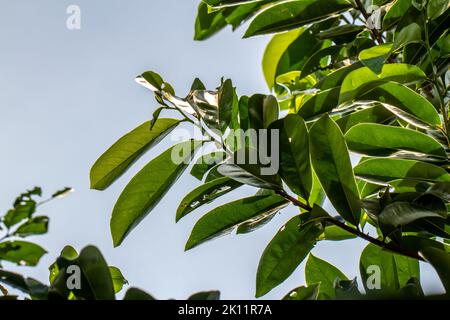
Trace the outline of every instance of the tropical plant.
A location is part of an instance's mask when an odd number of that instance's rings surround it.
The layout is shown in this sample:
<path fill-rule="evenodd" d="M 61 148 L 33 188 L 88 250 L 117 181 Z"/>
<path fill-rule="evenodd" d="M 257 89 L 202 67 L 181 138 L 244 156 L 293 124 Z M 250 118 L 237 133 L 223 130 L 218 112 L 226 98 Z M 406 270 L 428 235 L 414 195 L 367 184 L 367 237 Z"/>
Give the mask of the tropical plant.
<path fill-rule="evenodd" d="M 450 120 L 448 116 L 450 78 L 449 0 L 290 0 L 286 1 L 254 0 L 205 0 L 200 3 L 195 28 L 195 40 L 204 40 L 230 24 L 234 30 L 250 19 L 244 38 L 276 33 L 266 48 L 263 59 L 264 76 L 272 95 L 238 96 L 230 80 L 223 80 L 215 91 L 207 90 L 200 79 L 196 79 L 185 99 L 176 95 L 173 87 L 155 72 L 146 71 L 136 81 L 153 92 L 158 106 L 151 120 L 141 125 L 120 139 L 98 159 L 91 171 L 91 187 L 103 191 L 120 177 L 135 161 L 183 122 L 200 129 L 205 138 L 180 142 L 152 160 L 128 183 L 116 203 L 111 217 L 111 229 L 114 245 L 118 246 L 139 222 L 153 209 L 192 162 L 191 174 L 203 182 L 183 198 L 176 213 L 177 221 L 196 209 L 246 184 L 260 189 L 255 195 L 217 207 L 200 218 L 186 244 L 186 250 L 236 229 L 238 233 L 249 233 L 263 226 L 278 212 L 288 205 L 298 206 L 300 215 L 288 220 L 268 245 L 261 258 L 256 277 L 256 297 L 263 296 L 288 278 L 309 254 L 305 269 L 307 286 L 296 289 L 286 298 L 305 299 L 340 298 L 357 293 L 356 283 L 328 263 L 310 254 L 317 241 L 340 241 L 358 237 L 369 242 L 360 259 L 361 276 L 369 297 L 410 295 L 421 297 L 419 261 L 427 261 L 436 269 L 446 290 L 450 294 L 449 218 L 448 211 L 450 197 L 449 152 Z M 266 129 L 279 135 L 268 141 L 269 146 L 279 146 L 280 169 L 274 174 L 262 174 L 272 164 L 266 160 L 238 162 L 240 152 L 266 154 L 258 141 L 232 132 Z M 381 268 L 381 291 L 366 285 L 372 276 L 371 265 Z M 215 145 L 215 152 L 203 154 L 194 162 L 194 154 L 204 145 Z M 334 216 L 322 208 L 326 198 L 338 214 Z M 179 119 L 160 118 L 161 112 L 178 112 Z M 172 161 L 174 154 L 180 154 L 178 163 Z M 352 165 L 350 153 L 358 164 Z"/>

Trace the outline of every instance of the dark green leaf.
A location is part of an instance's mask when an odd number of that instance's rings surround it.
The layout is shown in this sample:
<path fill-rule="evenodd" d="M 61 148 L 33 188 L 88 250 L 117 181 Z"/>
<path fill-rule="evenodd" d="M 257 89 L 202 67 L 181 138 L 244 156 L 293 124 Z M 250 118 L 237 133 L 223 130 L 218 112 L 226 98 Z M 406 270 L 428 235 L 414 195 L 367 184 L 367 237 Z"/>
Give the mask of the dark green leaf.
<path fill-rule="evenodd" d="M 449 294 L 450 292 L 450 276 L 448 271 L 450 267 L 450 253 L 443 251 L 433 247 L 426 247 L 421 250 L 421 254 L 434 268 L 437 272 L 446 290 L 446 293 Z"/>
<path fill-rule="evenodd" d="M 157 300 L 149 294 L 137 288 L 129 288 L 126 293 L 124 299 L 125 300 L 139 301 L 142 300 Z"/>
<path fill-rule="evenodd" d="M 211 169 L 218 164 L 224 161 L 226 157 L 226 156 L 225 152 L 221 151 L 217 151 L 219 152 L 215 152 L 207 154 L 201 156 L 192 167 L 190 174 L 199 180 L 202 180 L 205 174 Z"/>
<path fill-rule="evenodd" d="M 348 152 L 346 143 L 342 133 L 334 121 L 325 114 L 321 119 L 316 122 L 310 131 L 311 154 L 311 158 L 314 169 L 328 197 L 335 208 L 345 219 L 353 224 L 358 224 L 360 215 L 359 195 Z"/>
<path fill-rule="evenodd" d="M 210 37 L 225 27 L 227 23 L 221 11 L 215 11 L 209 12 L 208 6 L 205 2 L 201 2 L 198 8 L 198 12 L 195 24 L 195 33 L 194 40 L 204 40 Z"/>
<path fill-rule="evenodd" d="M 189 301 L 203 301 L 220 300 L 220 292 L 218 291 L 210 291 L 206 292 L 203 292 L 197 293 L 193 295 L 188 298 Z"/>
<path fill-rule="evenodd" d="M 216 208 L 205 215 L 197 222 L 193 229 L 189 239 L 186 245 L 186 250 L 189 250 L 207 241 L 217 237 L 231 232 L 234 228 L 247 221 L 262 214 L 279 210 L 287 205 L 287 201 L 283 198 L 276 195 L 270 196 L 257 196 L 241 199 Z"/>
<path fill-rule="evenodd" d="M 322 224 L 310 223 L 302 225 L 302 222 L 299 217 L 295 217 L 283 226 L 271 241 L 264 251 L 259 263 L 257 274 L 256 287 L 256 297 L 261 297 L 286 280 L 295 270 L 316 244 L 317 239 L 323 231 Z"/>
<path fill-rule="evenodd" d="M 292 114 L 287 116 L 283 119 L 273 123 L 268 130 L 279 130 L 279 141 L 271 143 L 278 143 L 280 154 L 280 169 L 279 174 L 293 192 L 305 199 L 309 199 L 312 186 L 312 172 L 310 160 L 309 145 L 309 139 L 308 130 L 304 121 L 300 116 Z"/>
<path fill-rule="evenodd" d="M 182 218 L 191 212 L 203 205 L 211 202 L 219 197 L 228 193 L 241 186 L 242 184 L 236 181 L 226 177 L 222 178 L 216 179 L 202 185 L 192 191 L 187 195 L 183 199 L 180 204 L 177 210 L 176 217 L 177 222 Z"/>

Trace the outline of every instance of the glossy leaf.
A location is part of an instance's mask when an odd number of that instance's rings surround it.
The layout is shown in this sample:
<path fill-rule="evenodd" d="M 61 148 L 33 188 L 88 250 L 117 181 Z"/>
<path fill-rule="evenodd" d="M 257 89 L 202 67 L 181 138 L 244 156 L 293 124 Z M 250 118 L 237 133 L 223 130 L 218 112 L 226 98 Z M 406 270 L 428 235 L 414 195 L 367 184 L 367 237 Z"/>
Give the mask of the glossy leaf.
<path fill-rule="evenodd" d="M 427 163 L 413 160 L 397 159 L 381 159 L 370 159 L 362 162 L 354 168 L 355 175 L 356 175 L 360 178 L 370 182 L 381 183 L 385 183 L 390 181 L 399 179 L 418 180 L 436 182 L 443 181 L 441 182 L 450 181 L 450 176 L 443 168 Z"/>
<path fill-rule="evenodd" d="M 404 64 L 387 64 L 383 66 L 381 73 L 377 75 L 367 67 L 360 68 L 347 75 L 342 84 L 340 95 L 339 103 L 349 101 L 357 97 L 360 92 L 363 92 L 373 88 L 383 82 L 392 81 L 406 84 L 410 84 L 425 80 L 426 76 L 420 68 L 416 66 Z"/>
<path fill-rule="evenodd" d="M 124 189 L 116 203 L 112 214 L 111 223 L 111 231 L 113 238 L 114 246 L 119 246 L 125 238 L 159 202 L 165 194 L 185 170 L 195 151 L 200 143 L 193 141 L 187 141 L 172 147 L 148 163 L 129 183 Z"/>
<path fill-rule="evenodd" d="M 272 6 L 257 15 L 248 28 L 244 36 L 245 37 L 285 31 L 291 30 L 324 18 L 333 13 L 341 12 L 349 9 L 351 5 L 348 1 L 344 0 L 290 0 Z"/>
<path fill-rule="evenodd" d="M 170 119 L 158 119 L 150 131 L 150 122 L 146 122 L 124 136 L 120 139 L 103 154 L 96 162 L 92 168 L 90 173 L 91 183 L 91 188 L 99 190 L 104 190 L 116 180 L 136 161 L 147 151 L 152 147 L 158 143 L 172 131 L 178 124 L 180 120 Z"/>
<path fill-rule="evenodd" d="M 280 138 L 278 144 L 280 151 L 280 169 L 279 174 L 293 192 L 305 199 L 309 198 L 312 186 L 312 172 L 310 160 L 309 145 L 309 137 L 308 130 L 304 121 L 300 116 L 291 114 L 280 120 L 272 124 L 269 128 L 271 130 L 279 130 L 280 134 Z"/>
<path fill-rule="evenodd" d="M 361 99 L 368 100 L 374 100 L 394 106 L 406 112 L 407 112 L 432 126 L 437 126 L 441 124 L 439 115 L 433 105 L 428 100 L 407 87 L 399 83 L 389 82 L 380 85 L 368 92 L 360 96 Z"/>
<path fill-rule="evenodd" d="M 293 290 L 282 299 L 283 300 L 294 300 L 298 301 L 307 300 L 317 300 L 318 298 L 320 288 L 320 284 L 313 284 L 306 287 L 302 286 L 297 288 Z"/>
<path fill-rule="evenodd" d="M 241 186 L 242 184 L 236 181 L 226 177 L 220 178 L 204 184 L 195 189 L 185 196 L 181 202 L 177 210 L 176 217 L 177 222 L 182 218 L 191 212 L 203 205 L 211 202 L 219 197 L 228 193 Z"/>
<path fill-rule="evenodd" d="M 202 2 L 199 4 L 197 16 L 195 24 L 195 33 L 194 40 L 204 40 L 210 37 L 219 31 L 227 25 L 227 23 L 221 11 L 215 11 L 209 12 L 207 3 Z"/>
<path fill-rule="evenodd" d="M 267 212 L 278 211 L 287 205 L 287 201 L 283 198 L 277 195 L 271 196 L 257 196 L 241 199 L 221 206 L 214 209 L 205 215 L 196 223 L 188 240 L 186 246 L 187 251 L 207 241 L 222 235 L 229 233 L 240 224 Z"/>
<path fill-rule="evenodd" d="M 420 132 L 413 130 L 399 127 L 387 126 L 376 124 L 359 124 L 350 129 L 345 136 L 346 141 L 350 150 L 363 155 L 372 156 L 387 156 L 399 151 L 419 152 L 420 153 L 446 158 L 446 153 L 441 144 L 429 136 Z"/>
<path fill-rule="evenodd" d="M 360 214 L 359 195 L 348 152 L 346 143 L 342 133 L 334 121 L 325 115 L 313 125 L 310 131 L 311 154 L 311 158 L 314 169 L 328 197 L 338 213 L 348 221 L 356 225 L 359 221 Z"/>

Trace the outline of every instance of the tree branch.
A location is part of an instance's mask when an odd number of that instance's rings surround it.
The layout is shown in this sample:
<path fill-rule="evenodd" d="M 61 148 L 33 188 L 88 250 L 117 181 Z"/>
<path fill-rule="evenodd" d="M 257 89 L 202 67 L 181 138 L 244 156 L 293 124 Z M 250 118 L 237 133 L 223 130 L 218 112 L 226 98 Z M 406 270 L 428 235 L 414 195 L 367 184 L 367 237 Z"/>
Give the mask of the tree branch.
<path fill-rule="evenodd" d="M 425 260 L 416 252 L 411 251 L 401 247 L 393 243 L 386 243 L 378 239 L 374 238 L 369 235 L 364 233 L 359 230 L 349 226 L 342 222 L 331 217 L 324 219 L 328 222 L 334 225 L 339 227 L 344 230 L 371 243 L 380 247 L 387 250 L 422 261 Z M 276 192 L 281 196 L 288 200 L 296 206 L 301 208 L 309 212 L 313 209 L 310 206 L 305 204 L 293 197 L 289 195 L 283 190 Z"/>

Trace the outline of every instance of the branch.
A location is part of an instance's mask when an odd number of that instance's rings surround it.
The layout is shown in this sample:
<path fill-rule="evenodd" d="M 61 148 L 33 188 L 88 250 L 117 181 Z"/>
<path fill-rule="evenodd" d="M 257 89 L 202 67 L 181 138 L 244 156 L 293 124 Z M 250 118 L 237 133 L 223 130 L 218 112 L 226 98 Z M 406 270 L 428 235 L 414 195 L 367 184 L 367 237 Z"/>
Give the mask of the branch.
<path fill-rule="evenodd" d="M 365 19 L 367 25 L 367 23 L 368 19 L 369 21 L 370 16 L 366 10 L 364 6 L 361 1 L 362 0 L 355 0 L 356 6 L 357 4 L 357 9 L 361 12 Z M 380 45 L 384 43 L 382 37 L 381 33 L 375 28 L 374 29 L 370 29 L 372 34 L 374 38 L 374 40 L 377 40 Z"/>
<path fill-rule="evenodd" d="M 372 237 L 354 228 L 349 226 L 342 222 L 336 219 L 330 217 L 324 220 L 334 225 L 339 227 L 344 230 L 371 243 L 380 247 L 387 250 L 422 261 L 425 260 L 416 252 L 411 251 L 401 247 L 393 243 L 386 243 L 378 239 Z M 278 194 L 291 202 L 296 206 L 308 211 L 313 210 L 310 206 L 303 203 L 295 198 L 290 196 L 283 190 L 277 192 Z"/>

